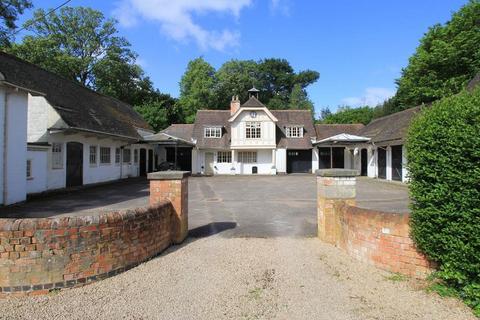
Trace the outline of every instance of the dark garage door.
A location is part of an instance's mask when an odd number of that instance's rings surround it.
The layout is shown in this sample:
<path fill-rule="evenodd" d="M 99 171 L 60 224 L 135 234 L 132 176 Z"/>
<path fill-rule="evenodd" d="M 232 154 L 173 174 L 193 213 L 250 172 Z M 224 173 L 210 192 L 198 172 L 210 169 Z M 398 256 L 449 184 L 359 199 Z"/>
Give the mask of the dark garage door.
<path fill-rule="evenodd" d="M 311 172 L 312 166 L 312 150 L 287 150 L 287 173 L 307 173 Z"/>
<path fill-rule="evenodd" d="M 393 146 L 391 147 L 392 153 L 392 179 L 398 181 L 402 181 L 402 147 L 403 146 L 399 145 L 397 146 Z"/>
<path fill-rule="evenodd" d="M 378 171 L 378 178 L 385 179 L 386 179 L 386 151 L 384 147 L 378 147 Z"/>
<path fill-rule="evenodd" d="M 176 161 L 178 170 L 187 171 L 191 171 L 192 165 L 192 148 L 178 147 L 176 152 L 174 147 L 167 147 L 166 150 L 166 154 L 167 162 L 174 163 L 175 163 L 175 151 L 178 159 Z"/>

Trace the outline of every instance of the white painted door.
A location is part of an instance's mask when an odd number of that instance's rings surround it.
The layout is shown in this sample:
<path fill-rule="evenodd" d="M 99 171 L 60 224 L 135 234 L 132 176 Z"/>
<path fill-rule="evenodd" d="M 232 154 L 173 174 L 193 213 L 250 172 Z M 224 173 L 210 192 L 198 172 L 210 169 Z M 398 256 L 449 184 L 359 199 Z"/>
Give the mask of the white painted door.
<path fill-rule="evenodd" d="M 208 175 L 213 175 L 214 173 L 214 157 L 213 153 L 209 152 L 207 153 L 205 153 L 205 174 Z"/>

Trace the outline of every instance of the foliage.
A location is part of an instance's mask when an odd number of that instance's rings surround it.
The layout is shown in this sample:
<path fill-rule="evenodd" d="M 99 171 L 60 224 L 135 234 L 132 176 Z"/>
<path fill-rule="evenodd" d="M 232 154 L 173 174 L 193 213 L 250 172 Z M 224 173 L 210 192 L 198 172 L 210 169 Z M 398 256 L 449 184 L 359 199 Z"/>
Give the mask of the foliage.
<path fill-rule="evenodd" d="M 7 2 L 1 1 L 0 4 L 0 21 L 3 21 L 0 25 L 0 47 L 7 47 L 10 45 L 12 38 L 11 34 L 16 28 L 16 21 L 19 15 L 23 14 L 24 10 L 33 7 L 32 0 L 11 0 Z"/>
<path fill-rule="evenodd" d="M 458 291 L 460 297 L 480 313 L 480 149 L 480 87 L 472 92 L 465 91 L 457 95 L 445 98 L 424 109 L 420 115 L 414 119 L 409 129 L 407 141 L 407 153 L 412 203 L 412 235 L 417 245 L 429 258 L 438 263 L 439 267 L 438 275 L 444 283 Z"/>
<path fill-rule="evenodd" d="M 359 123 L 368 124 L 373 118 L 375 114 L 375 109 L 368 106 L 360 107 L 356 108 L 352 108 L 348 106 L 344 106 L 339 108 L 337 112 L 333 113 L 329 113 L 325 110 L 322 117 L 322 123 L 331 124 L 350 124 Z"/>
<path fill-rule="evenodd" d="M 148 122 L 153 129 L 157 132 L 167 127 L 173 123 L 179 123 L 183 122 L 183 118 L 174 98 L 167 94 L 159 94 L 156 98 L 137 106 L 135 106 L 135 110 Z"/>
<path fill-rule="evenodd" d="M 189 63 L 180 83 L 180 95 L 179 102 L 186 116 L 187 122 L 193 122 L 197 110 L 202 108 L 215 109 L 228 109 L 233 95 L 238 95 L 241 101 L 246 101 L 248 97 L 248 90 L 253 86 L 260 90 L 259 99 L 271 109 L 288 109 L 292 108 L 313 109 L 313 104 L 308 98 L 305 88 L 316 81 L 319 77 L 319 72 L 308 70 L 295 73 L 288 60 L 271 58 L 258 61 L 248 60 L 232 60 L 225 62 L 217 71 L 202 58 L 197 58 Z M 291 97 L 294 93 L 293 101 Z"/>
<path fill-rule="evenodd" d="M 303 90 L 300 84 L 295 84 L 290 95 L 288 109 L 292 109 L 309 110 L 312 112 L 312 117 L 314 114 L 314 106 L 313 104 L 308 97 L 307 93 L 304 88 Z"/>
<path fill-rule="evenodd" d="M 131 104 L 138 104 L 152 98 L 156 93 L 150 80 L 144 76 L 143 70 L 136 64 L 137 55 L 131 50 L 129 42 L 125 38 L 117 36 L 116 21 L 112 19 L 105 19 L 101 12 L 85 7 L 63 7 L 58 13 L 54 12 L 47 15 L 43 9 L 36 10 L 32 19 L 26 22 L 24 26 L 31 34 L 24 37 L 21 43 L 13 44 L 7 51 L 17 56 L 84 85 L 98 91 L 112 96 Z"/>
<path fill-rule="evenodd" d="M 384 105 L 383 114 L 388 114 L 425 103 L 427 103 L 458 93 L 465 87 L 467 82 L 474 77 L 480 70 L 480 0 L 471 0 L 457 12 L 453 14 L 451 20 L 443 25 L 438 24 L 431 27 L 422 39 L 415 53 L 409 60 L 408 66 L 402 70 L 401 77 L 396 81 L 398 89 L 396 95 Z"/>
<path fill-rule="evenodd" d="M 198 58 L 189 62 L 186 71 L 182 77 L 180 83 L 180 91 L 179 104 L 184 112 L 186 123 L 193 123 L 196 115 L 196 111 L 200 109 L 216 109 L 217 101 L 215 91 L 217 80 L 216 82 L 215 70 L 211 65 L 202 58 Z"/>

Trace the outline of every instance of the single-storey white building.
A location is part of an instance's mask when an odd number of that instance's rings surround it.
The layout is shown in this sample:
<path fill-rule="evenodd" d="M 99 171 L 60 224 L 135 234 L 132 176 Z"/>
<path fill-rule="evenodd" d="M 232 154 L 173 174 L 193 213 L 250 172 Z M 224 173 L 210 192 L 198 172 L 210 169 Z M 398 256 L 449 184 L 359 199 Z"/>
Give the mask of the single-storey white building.
<path fill-rule="evenodd" d="M 99 183 L 142 175 L 155 169 L 154 147 L 146 142 L 143 138 L 154 133 L 146 122 L 130 105 L 91 90 L 73 81 L 68 80 L 8 54 L 0 53 L 0 71 L 3 80 L 0 81 L 0 108 L 4 115 L 1 120 L 3 125 L 3 137 L 7 137 L 3 160 L 2 180 L 7 187 L 3 189 L 1 204 L 9 204 L 25 200 L 26 194 L 37 193 L 70 187 Z"/>

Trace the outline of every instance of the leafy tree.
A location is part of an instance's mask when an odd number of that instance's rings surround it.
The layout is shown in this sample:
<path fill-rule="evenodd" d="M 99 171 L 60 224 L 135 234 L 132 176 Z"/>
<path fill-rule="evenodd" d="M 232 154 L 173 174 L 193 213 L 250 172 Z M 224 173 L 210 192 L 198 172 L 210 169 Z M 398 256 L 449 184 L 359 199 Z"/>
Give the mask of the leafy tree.
<path fill-rule="evenodd" d="M 197 110 L 201 108 L 216 109 L 229 109 L 232 95 L 238 95 L 241 101 L 246 101 L 248 97 L 248 90 L 253 86 L 260 90 L 259 99 L 271 109 L 279 109 L 300 108 L 313 110 L 313 105 L 308 98 L 305 88 L 316 81 L 319 77 L 319 72 L 308 70 L 295 73 L 288 61 L 284 59 L 266 59 L 258 61 L 248 60 L 233 60 L 225 62 L 217 71 L 201 57 L 190 62 L 180 84 L 180 104 L 184 110 L 188 122 L 193 122 Z M 292 104 L 291 99 L 292 94 L 295 95 Z"/>
<path fill-rule="evenodd" d="M 295 109 L 310 110 L 312 113 L 312 117 L 314 114 L 314 106 L 313 104 L 308 97 L 307 92 L 302 87 L 300 84 L 295 84 L 289 98 L 289 109 Z"/>
<path fill-rule="evenodd" d="M 350 124 L 359 123 L 368 124 L 373 118 L 375 114 L 375 109 L 368 106 L 360 107 L 356 108 L 352 108 L 348 106 L 340 107 L 336 113 L 325 114 L 322 118 L 322 123 L 333 124 Z"/>
<path fill-rule="evenodd" d="M 439 269 L 437 274 L 445 284 L 454 288 L 459 294 L 474 310 L 480 316 L 480 188 L 480 96 L 480 87 L 472 92 L 465 92 L 434 102 L 431 107 L 425 108 L 414 120 L 409 129 L 407 139 L 407 153 L 410 182 L 410 195 L 412 199 L 412 213 L 411 217 L 412 235 L 417 245 L 429 258 L 438 263 Z"/>
<path fill-rule="evenodd" d="M 218 82 L 217 93 L 219 101 L 218 107 L 226 108 L 230 105 L 231 97 L 234 95 L 238 95 L 241 101 L 246 101 L 248 98 L 248 90 L 252 88 L 252 86 L 259 87 L 260 85 L 258 78 L 259 78 L 258 71 L 258 64 L 252 60 L 231 60 L 226 62 L 220 67 L 216 73 L 216 78 Z"/>
<path fill-rule="evenodd" d="M 214 68 L 202 58 L 198 58 L 189 62 L 187 69 L 180 81 L 180 91 L 179 104 L 184 112 L 186 123 L 193 123 L 195 119 L 196 111 L 200 109 L 214 109 L 217 104 L 217 100 L 215 92 L 217 85 L 217 81 Z"/>
<path fill-rule="evenodd" d="M 135 106 L 135 110 L 146 120 L 155 131 L 159 131 L 167 127 L 173 123 L 180 123 L 184 121 L 184 120 L 177 104 L 177 100 L 167 94 L 158 94 L 157 97 L 140 105 Z"/>
<path fill-rule="evenodd" d="M 11 0 L 9 1 L 0 1 L 0 22 L 1 20 L 0 29 L 0 47 L 5 47 L 9 46 L 12 38 L 11 34 L 16 28 L 16 21 L 19 15 L 24 13 L 24 10 L 33 7 L 31 0 Z"/>
<path fill-rule="evenodd" d="M 32 19 L 26 22 L 25 26 L 32 34 L 25 37 L 21 43 L 13 45 L 8 51 L 17 56 L 98 91 L 115 97 L 132 104 L 143 103 L 142 96 L 149 100 L 155 93 L 150 80 L 144 76 L 142 69 L 136 63 L 137 55 L 131 50 L 129 42 L 125 38 L 117 36 L 117 31 L 115 27 L 116 21 L 112 19 L 105 19 L 101 12 L 85 7 L 64 7 L 58 13 L 54 12 L 47 15 L 43 9 L 36 10 Z"/>
<path fill-rule="evenodd" d="M 415 53 L 409 60 L 408 66 L 402 70 L 402 75 L 397 81 L 398 90 L 396 96 L 385 107 L 386 114 L 402 110 L 406 108 L 430 102 L 458 93 L 465 87 L 467 82 L 474 77 L 480 70 L 480 0 L 471 0 L 457 12 L 453 14 L 451 20 L 444 25 L 438 24 L 431 27 L 422 39 Z"/>
<path fill-rule="evenodd" d="M 332 113 L 329 107 L 325 107 L 321 109 L 320 114 L 320 120 L 323 120 L 332 114 Z"/>

